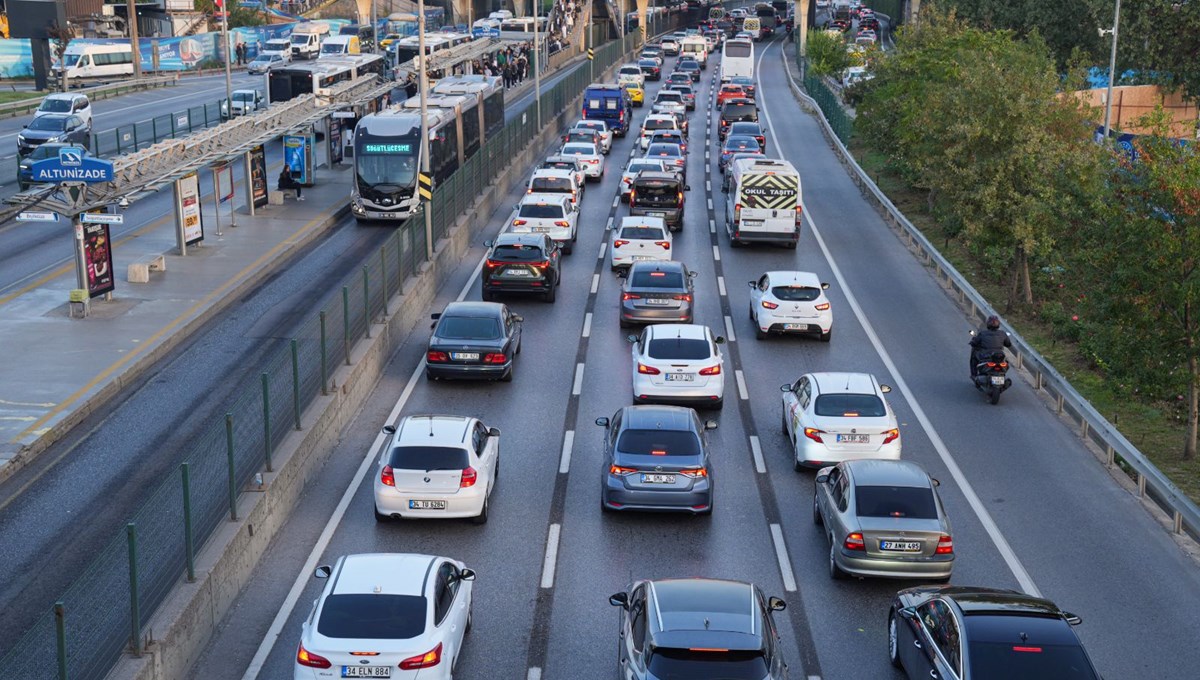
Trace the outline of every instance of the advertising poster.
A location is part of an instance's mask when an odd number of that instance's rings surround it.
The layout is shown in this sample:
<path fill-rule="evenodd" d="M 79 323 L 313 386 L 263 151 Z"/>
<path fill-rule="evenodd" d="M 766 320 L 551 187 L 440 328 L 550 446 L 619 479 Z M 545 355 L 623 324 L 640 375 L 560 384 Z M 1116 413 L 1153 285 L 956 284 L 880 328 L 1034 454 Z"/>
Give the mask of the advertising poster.
<path fill-rule="evenodd" d="M 257 208 L 265 206 L 269 202 L 267 168 L 265 156 L 265 149 L 263 144 L 250 149 L 251 195 L 254 207 Z"/>
<path fill-rule="evenodd" d="M 213 166 L 214 179 L 216 192 L 219 199 L 219 203 L 223 203 L 232 199 L 234 194 L 233 175 L 232 163 L 223 163 L 218 165 Z"/>
<path fill-rule="evenodd" d="M 176 189 L 178 200 L 178 207 L 185 245 L 192 245 L 203 240 L 204 237 L 198 174 L 191 173 L 176 181 Z"/>
<path fill-rule="evenodd" d="M 115 280 L 113 274 L 113 258 L 108 224 L 92 224 L 83 224 L 83 250 L 86 269 L 88 294 L 91 299 L 113 291 L 115 287 Z"/>
<path fill-rule="evenodd" d="M 331 163 L 340 163 L 343 159 L 342 129 L 343 121 L 337 118 L 330 118 L 329 138 Z"/>
<path fill-rule="evenodd" d="M 310 172 L 312 150 L 309 137 L 304 135 L 285 135 L 283 138 L 284 160 L 295 180 L 302 185 L 311 187 L 312 179 Z"/>

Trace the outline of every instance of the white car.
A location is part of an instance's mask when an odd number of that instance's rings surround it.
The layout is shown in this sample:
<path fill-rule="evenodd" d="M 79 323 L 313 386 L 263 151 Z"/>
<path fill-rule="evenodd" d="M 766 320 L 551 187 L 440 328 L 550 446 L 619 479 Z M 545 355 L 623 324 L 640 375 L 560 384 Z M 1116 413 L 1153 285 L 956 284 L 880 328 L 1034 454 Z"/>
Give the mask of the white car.
<path fill-rule="evenodd" d="M 714 337 L 706 325 L 667 323 L 647 326 L 639 336 L 627 336 L 632 345 L 632 378 L 634 403 L 651 402 L 684 403 L 703 408 L 721 408 L 723 403 L 725 370 L 724 359 L 720 347 L 726 340 L 720 336 Z"/>
<path fill-rule="evenodd" d="M 648 115 L 643 123 L 638 142 L 642 152 L 648 148 L 650 138 L 653 132 L 661 130 L 679 130 L 679 126 L 677 120 L 673 115 L 667 114 L 657 114 L 653 113 Z"/>
<path fill-rule="evenodd" d="M 659 114 L 677 114 L 686 116 L 686 104 L 681 93 L 666 89 L 662 89 L 657 94 L 652 107 L 652 113 Z"/>
<path fill-rule="evenodd" d="M 390 678 L 394 680 L 449 680 L 470 626 L 474 571 L 452 558 L 416 554 L 378 553 L 344 555 L 332 566 L 318 566 L 314 575 L 328 582 L 303 623 L 293 673 L 294 680 L 316 680 L 320 678 Z"/>
<path fill-rule="evenodd" d="M 605 164 L 603 155 L 595 144 L 579 143 L 567 143 L 563 147 L 559 155 L 566 156 L 573 156 L 583 161 L 585 177 L 590 180 L 599 181 L 603 176 Z"/>
<path fill-rule="evenodd" d="M 821 282 L 815 273 L 795 271 L 770 271 L 762 275 L 758 280 L 748 282 L 750 289 L 750 319 L 755 323 L 755 334 L 758 339 L 765 339 L 770 333 L 818 335 L 821 341 L 827 342 L 831 339 L 833 316 L 830 303 L 824 293 L 830 284 Z"/>
<path fill-rule="evenodd" d="M 662 218 L 645 216 L 623 217 L 620 226 L 612 231 L 610 247 L 610 269 L 616 271 L 637 261 L 656 260 L 672 260 L 673 237 Z"/>
<path fill-rule="evenodd" d="M 574 156 L 567 156 L 553 155 L 547 157 L 538 167 L 544 169 L 567 169 L 573 171 L 577 178 L 581 191 L 586 188 L 585 184 L 586 176 L 584 168 L 585 164 L 583 160 Z"/>
<path fill-rule="evenodd" d="M 639 55 L 639 59 L 650 59 L 655 60 L 660 69 L 662 68 L 664 61 L 661 51 L 651 50 L 643 50 Z"/>
<path fill-rule="evenodd" d="M 657 171 L 659 172 L 676 170 L 673 165 L 669 168 L 662 160 L 635 157 L 631 159 L 625 170 L 622 174 L 620 185 L 620 197 L 623 202 L 628 202 L 632 189 L 632 182 L 641 171 Z"/>
<path fill-rule="evenodd" d="M 386 521 L 392 518 L 472 518 L 478 525 L 487 522 L 489 497 L 495 482 L 499 456 L 500 430 L 486 427 L 476 418 L 452 415 L 405 416 L 397 426 L 385 426 L 384 432 L 393 436 L 379 459 L 379 471 L 374 480 L 374 506 L 376 521 Z"/>
<path fill-rule="evenodd" d="M 79 93 L 54 93 L 45 96 L 38 108 L 34 110 L 33 115 L 35 119 L 45 114 L 68 114 L 75 115 L 81 118 L 88 129 L 93 127 L 93 112 L 91 103 L 86 95 Z"/>
<path fill-rule="evenodd" d="M 872 375 L 863 373 L 812 373 L 801 376 L 795 383 L 782 385 L 782 430 L 792 444 L 794 469 L 819 468 L 854 459 L 900 459 L 901 438 L 896 417 L 884 397 L 892 388 L 880 384 Z"/>
<path fill-rule="evenodd" d="M 541 168 L 534 170 L 527 188 L 527 194 L 545 193 L 558 193 L 570 196 L 574 205 L 578 208 L 579 202 L 582 198 L 582 186 L 578 181 L 576 173 L 570 170 Z"/>
<path fill-rule="evenodd" d="M 872 78 L 872 74 L 868 73 L 865 66 L 851 66 L 844 71 L 842 79 L 842 84 L 843 88 L 847 88 L 858 82 L 868 80 Z"/>
<path fill-rule="evenodd" d="M 617 73 L 617 78 L 618 84 L 623 84 L 631 82 L 634 83 L 639 87 L 644 87 L 645 83 L 645 77 L 640 67 L 635 63 L 621 65 Z"/>
<path fill-rule="evenodd" d="M 601 140 L 601 151 L 605 154 L 610 153 L 614 136 L 606 121 L 594 119 L 579 120 L 573 127 L 572 130 L 589 130 L 597 132 L 600 136 Z"/>
<path fill-rule="evenodd" d="M 514 233 L 544 233 L 561 246 L 565 254 L 570 254 L 577 238 L 578 210 L 571 196 L 563 193 L 534 193 L 524 195 L 515 209 L 515 213 L 507 231 Z"/>
<path fill-rule="evenodd" d="M 678 39 L 672 36 L 663 38 L 660 44 L 661 44 L 664 55 L 669 56 L 675 56 L 679 54 L 680 48 L 680 44 Z"/>

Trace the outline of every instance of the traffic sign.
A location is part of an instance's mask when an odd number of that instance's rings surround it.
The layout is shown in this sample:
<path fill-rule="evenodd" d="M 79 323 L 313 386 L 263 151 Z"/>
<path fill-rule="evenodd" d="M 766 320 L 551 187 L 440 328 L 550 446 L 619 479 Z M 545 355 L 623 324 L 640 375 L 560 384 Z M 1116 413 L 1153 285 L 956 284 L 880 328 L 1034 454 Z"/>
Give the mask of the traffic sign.
<path fill-rule="evenodd" d="M 418 188 L 421 198 L 427 201 L 431 200 L 432 194 L 432 180 L 430 176 L 420 172 L 418 175 L 419 184 Z"/>
<path fill-rule="evenodd" d="M 18 213 L 17 218 L 18 221 L 34 221 L 57 222 L 59 217 L 57 213 L 49 212 L 44 212 L 26 211 Z"/>
<path fill-rule="evenodd" d="M 119 214 L 97 213 L 84 213 L 80 215 L 80 221 L 85 223 L 108 224 L 124 224 L 123 215 Z"/>
<path fill-rule="evenodd" d="M 587 59 L 590 60 L 594 60 L 594 52 L 590 47 L 587 51 Z"/>
<path fill-rule="evenodd" d="M 113 181 L 113 162 L 87 155 L 86 150 L 81 147 L 64 147 L 59 149 L 59 156 L 35 162 L 32 166 L 32 182 L 79 182 L 88 183 L 109 182 Z"/>

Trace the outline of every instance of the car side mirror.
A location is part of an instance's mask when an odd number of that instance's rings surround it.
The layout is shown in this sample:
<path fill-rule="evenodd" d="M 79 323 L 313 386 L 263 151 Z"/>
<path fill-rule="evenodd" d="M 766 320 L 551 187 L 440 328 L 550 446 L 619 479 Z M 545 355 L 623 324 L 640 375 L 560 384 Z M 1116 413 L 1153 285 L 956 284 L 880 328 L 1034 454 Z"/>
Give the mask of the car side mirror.
<path fill-rule="evenodd" d="M 468 568 L 464 568 L 457 571 L 456 579 L 460 581 L 474 581 L 477 573 L 473 570 Z"/>
<path fill-rule="evenodd" d="M 440 319 L 441 315 L 441 313 L 434 313 L 430 315 L 430 318 L 436 321 L 436 320 Z"/>
<path fill-rule="evenodd" d="M 691 186 L 689 185 L 685 185 L 684 189 L 686 190 L 684 191 L 691 191 Z"/>
<path fill-rule="evenodd" d="M 779 597 L 771 596 L 768 601 L 768 609 L 771 611 L 782 611 L 786 609 L 786 602 Z"/>
<path fill-rule="evenodd" d="M 782 392 L 790 392 L 791 390 L 791 385 L 789 384 L 785 384 L 780 386 L 781 393 Z"/>
<path fill-rule="evenodd" d="M 490 427 L 487 431 L 488 437 L 497 437 L 501 436 L 501 429 L 494 427 Z"/>
<path fill-rule="evenodd" d="M 748 286 L 751 288 L 757 288 L 757 282 L 755 281 L 748 281 Z"/>
<path fill-rule="evenodd" d="M 617 271 L 617 276 L 622 279 L 627 278 L 629 273 L 627 269 L 622 268 Z"/>
<path fill-rule="evenodd" d="M 697 276 L 698 276 L 698 272 L 694 271 L 689 271 L 688 276 L 689 278 L 693 278 Z"/>
<path fill-rule="evenodd" d="M 714 338 L 714 343 L 718 345 L 724 344 L 727 340 L 722 336 L 716 336 L 718 337 Z"/>
<path fill-rule="evenodd" d="M 436 329 L 437 325 L 437 322 L 435 321 L 430 324 L 430 329 Z"/>
<path fill-rule="evenodd" d="M 611 605 L 624 609 L 628 609 L 628 594 L 624 592 L 620 592 L 610 596 L 609 601 Z"/>
<path fill-rule="evenodd" d="M 315 569 L 314 574 L 316 578 L 324 579 L 329 577 L 332 573 L 332 569 L 327 565 L 321 565 Z"/>
<path fill-rule="evenodd" d="M 395 425 L 387 425 L 382 428 L 382 432 L 389 435 L 394 435 L 397 431 Z"/>
<path fill-rule="evenodd" d="M 830 288 L 830 284 L 826 282 L 821 283 L 821 287 L 823 290 L 827 290 Z"/>
<path fill-rule="evenodd" d="M 1082 618 L 1078 615 L 1073 613 L 1067 612 L 1063 612 L 1064 618 L 1069 624 L 1073 626 L 1080 625 L 1082 622 Z"/>
<path fill-rule="evenodd" d="M 717 421 L 713 420 L 706 420 L 704 424 L 704 430 L 713 430 L 717 429 L 718 425 Z"/>
<path fill-rule="evenodd" d="M 511 317 L 513 321 L 518 323 L 523 322 L 523 317 L 519 315 L 512 315 L 512 317 Z"/>
<path fill-rule="evenodd" d="M 881 384 L 880 387 L 882 393 L 890 393 L 892 390 L 891 386 L 890 386 L 886 384 Z"/>
<path fill-rule="evenodd" d="M 969 335 L 973 337 L 976 335 L 976 331 L 972 329 L 973 330 L 969 330 Z"/>
<path fill-rule="evenodd" d="M 814 479 L 815 483 L 820 484 L 828 483 L 829 475 L 827 474 L 818 474 Z"/>
<path fill-rule="evenodd" d="M 599 417 L 594 421 L 596 425 L 604 427 L 608 427 L 610 423 L 609 417 Z"/>
<path fill-rule="evenodd" d="M 636 343 L 638 340 L 638 336 L 633 334 L 630 334 L 626 336 L 627 343 L 628 342 L 632 344 L 632 343 Z"/>
<path fill-rule="evenodd" d="M 488 248 L 494 247 L 493 246 L 494 242 L 490 240 L 486 240 L 488 241 L 484 241 L 483 245 Z"/>

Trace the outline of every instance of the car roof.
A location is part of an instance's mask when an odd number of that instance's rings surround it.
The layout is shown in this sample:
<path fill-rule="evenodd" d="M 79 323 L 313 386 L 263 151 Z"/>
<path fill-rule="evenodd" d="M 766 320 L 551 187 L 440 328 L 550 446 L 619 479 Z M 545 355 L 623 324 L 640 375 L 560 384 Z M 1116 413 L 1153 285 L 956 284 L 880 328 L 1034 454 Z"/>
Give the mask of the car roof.
<path fill-rule="evenodd" d="M 666 142 L 657 142 L 652 144 L 648 148 L 648 152 L 652 149 L 657 149 L 659 153 L 664 150 L 660 147 L 674 147 L 678 151 L 679 155 L 683 155 L 682 147 L 678 144 Z"/>
<path fill-rule="evenodd" d="M 330 594 L 379 594 L 424 596 L 423 590 L 429 571 L 438 558 L 428 555 L 392 553 L 347 554 L 341 561 L 340 567 L 331 586 Z"/>
<path fill-rule="evenodd" d="M 821 284 L 820 280 L 816 274 L 811 272 L 779 270 L 765 272 L 771 285 L 797 285 L 820 288 Z"/>
<path fill-rule="evenodd" d="M 86 98 L 86 95 L 79 93 L 52 93 L 47 95 L 42 99 L 47 100 L 56 100 L 63 99 L 72 101 L 83 98 Z"/>
<path fill-rule="evenodd" d="M 855 394 L 878 394 L 873 376 L 866 373 L 836 372 L 811 373 L 811 378 L 816 384 L 820 393 L 845 392 Z"/>
<path fill-rule="evenodd" d="M 564 193 L 548 192 L 543 193 L 528 193 L 522 196 L 520 203 L 523 205 L 535 204 L 540 205 L 546 204 L 561 205 L 571 200 L 570 196 Z M 563 171 L 568 173 L 571 171 Z"/>
<path fill-rule="evenodd" d="M 540 233 L 510 232 L 504 232 L 495 238 L 494 245 L 519 245 L 545 247 L 544 234 Z"/>
<path fill-rule="evenodd" d="M 1063 611 L 1050 600 L 1010 590 L 981 587 L 948 587 L 939 589 L 939 594 L 953 600 L 965 614 L 984 614 L 988 613 L 1005 614 L 1027 614 L 1040 616 L 1063 617 Z"/>
<path fill-rule="evenodd" d="M 652 180 L 659 181 L 673 181 L 678 182 L 682 181 L 678 173 L 664 171 L 642 170 L 634 181 Z"/>
<path fill-rule="evenodd" d="M 646 216 L 627 216 L 622 218 L 621 224 L 621 228 L 630 227 L 644 227 L 659 228 L 666 229 L 663 218 Z"/>
<path fill-rule="evenodd" d="M 850 472 L 856 485 L 865 486 L 888 486 L 926 488 L 932 488 L 929 476 L 917 463 L 906 460 L 858 459 L 845 462 L 843 466 Z"/>
<path fill-rule="evenodd" d="M 406 416 L 401 422 L 394 439 L 393 443 L 397 445 L 429 444 L 433 441 L 440 443 L 451 441 L 458 443 L 465 442 L 471 418 L 466 416 L 425 414 Z"/>
<path fill-rule="evenodd" d="M 546 156 L 545 163 L 569 163 L 578 166 L 580 160 L 574 156 L 568 156 L 560 154 Z"/>
<path fill-rule="evenodd" d="M 601 127 L 608 128 L 606 121 L 598 119 L 586 119 L 577 121 L 572 128 L 578 128 L 582 126 L 590 128 L 595 127 Z"/>
<path fill-rule="evenodd" d="M 688 407 L 663 405 L 632 405 L 623 408 L 621 424 L 622 429 L 657 429 L 668 430 L 695 431 L 694 416 L 694 410 Z"/>
<path fill-rule="evenodd" d="M 647 327 L 649 339 L 694 339 L 707 340 L 710 334 L 709 329 L 705 326 L 697 324 L 673 323 L 654 324 Z"/>
<path fill-rule="evenodd" d="M 650 597 L 655 605 L 656 632 L 696 631 L 701 632 L 729 632 L 757 636 L 762 635 L 762 623 L 754 589 L 750 584 L 730 580 L 699 578 L 680 578 L 649 582 Z"/>
<path fill-rule="evenodd" d="M 478 301 L 456 301 L 448 304 L 443 310 L 441 318 L 454 317 L 499 316 L 503 307 L 501 303 L 486 302 Z"/>
<path fill-rule="evenodd" d="M 549 177 L 570 179 L 574 179 L 575 175 L 574 171 L 563 168 L 556 167 L 554 168 L 536 168 L 531 175 L 531 179 L 539 177 Z"/>

